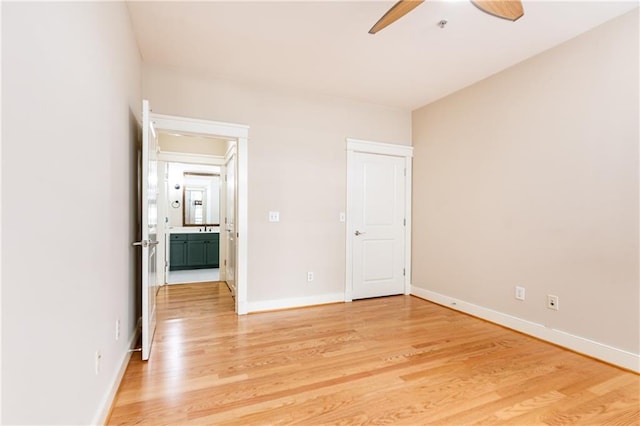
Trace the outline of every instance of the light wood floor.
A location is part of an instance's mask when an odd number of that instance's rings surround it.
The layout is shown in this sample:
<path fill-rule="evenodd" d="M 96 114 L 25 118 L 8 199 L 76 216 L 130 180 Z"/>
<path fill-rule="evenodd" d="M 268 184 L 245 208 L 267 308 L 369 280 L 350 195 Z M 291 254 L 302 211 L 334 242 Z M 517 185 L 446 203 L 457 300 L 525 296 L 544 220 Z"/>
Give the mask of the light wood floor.
<path fill-rule="evenodd" d="M 495 424 L 598 424 L 639 425 L 640 376 L 411 296 L 399 296 L 236 317 L 233 311 L 233 302 L 224 283 L 165 286 L 160 293 L 158 326 L 150 362 L 143 362 L 134 353 L 113 408 L 110 424 L 333 424 Z"/>

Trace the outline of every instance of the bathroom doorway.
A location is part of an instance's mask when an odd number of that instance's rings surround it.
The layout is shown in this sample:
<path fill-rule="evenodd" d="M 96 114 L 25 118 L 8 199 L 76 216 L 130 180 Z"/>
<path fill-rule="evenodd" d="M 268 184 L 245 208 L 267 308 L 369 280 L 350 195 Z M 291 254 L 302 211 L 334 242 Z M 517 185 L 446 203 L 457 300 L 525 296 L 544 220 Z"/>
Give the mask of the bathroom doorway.
<path fill-rule="evenodd" d="M 221 250 L 221 234 L 224 238 L 224 224 L 227 220 L 225 188 L 223 187 L 227 152 L 235 152 L 235 142 L 199 135 L 159 132 L 158 138 L 159 156 L 158 167 L 159 197 L 159 215 L 161 248 L 158 258 L 161 285 L 167 285 L 217 281 L 224 280 L 225 276 L 220 274 L 220 265 L 226 263 L 226 251 Z"/>
<path fill-rule="evenodd" d="M 226 219 L 225 213 L 226 208 L 222 185 L 221 174 L 223 167 L 214 165 L 171 162 L 161 162 L 159 169 L 162 176 L 159 182 L 166 195 L 164 223 L 165 233 L 165 260 L 164 264 L 165 276 L 164 283 L 169 285 L 178 284 L 220 281 L 220 267 L 221 261 L 220 244 L 220 236 L 224 228 L 220 226 Z M 184 147 L 191 147 L 194 151 L 205 152 L 218 150 L 225 152 L 228 142 L 192 136 L 181 136 Z M 161 152 L 171 152 L 166 148 L 174 148 L 166 142 L 179 136 L 159 134 L 159 143 Z M 204 154 L 198 155 L 208 155 L 212 162 L 219 156 Z M 200 143 L 205 149 L 198 149 L 196 142 Z M 223 265 L 227 259 L 222 259 Z"/>
<path fill-rule="evenodd" d="M 164 242 L 158 256 L 159 285 L 189 282 L 216 281 L 226 282 L 234 296 L 235 311 L 239 314 L 246 314 L 246 233 L 247 229 L 246 160 L 248 127 L 244 126 L 178 117 L 153 114 L 152 118 L 159 134 L 158 171 L 159 195 L 158 204 L 159 240 Z M 232 200 L 234 206 L 228 206 L 228 200 Z"/>

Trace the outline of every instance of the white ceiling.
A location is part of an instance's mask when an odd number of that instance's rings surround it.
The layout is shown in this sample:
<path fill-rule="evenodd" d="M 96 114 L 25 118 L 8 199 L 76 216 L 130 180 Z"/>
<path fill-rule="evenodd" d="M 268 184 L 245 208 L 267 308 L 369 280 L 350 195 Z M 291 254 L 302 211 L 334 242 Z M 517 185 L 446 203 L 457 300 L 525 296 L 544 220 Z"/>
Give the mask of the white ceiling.
<path fill-rule="evenodd" d="M 427 1 L 412 12 L 376 35 L 368 35 L 369 28 L 393 5 L 395 1 L 253 2 L 128 2 L 129 10 L 144 62 L 179 68 L 238 83 L 274 88 L 290 89 L 369 102 L 412 110 L 462 88 L 571 38 L 638 6 L 638 1 L 523 1 L 526 16 L 515 22 L 498 19 L 481 12 L 468 1 Z M 436 26 L 441 19 L 449 20 L 446 29 Z"/>

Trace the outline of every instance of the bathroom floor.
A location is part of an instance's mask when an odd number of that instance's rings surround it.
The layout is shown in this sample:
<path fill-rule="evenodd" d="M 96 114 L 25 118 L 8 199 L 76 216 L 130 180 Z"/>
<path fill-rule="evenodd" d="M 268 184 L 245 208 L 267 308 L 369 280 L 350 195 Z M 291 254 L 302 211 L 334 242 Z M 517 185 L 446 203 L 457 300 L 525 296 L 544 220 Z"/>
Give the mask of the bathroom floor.
<path fill-rule="evenodd" d="M 206 282 L 219 281 L 220 274 L 218 267 L 213 269 L 199 269 L 191 270 L 169 271 L 167 278 L 167 284 L 180 284 L 189 283 Z"/>

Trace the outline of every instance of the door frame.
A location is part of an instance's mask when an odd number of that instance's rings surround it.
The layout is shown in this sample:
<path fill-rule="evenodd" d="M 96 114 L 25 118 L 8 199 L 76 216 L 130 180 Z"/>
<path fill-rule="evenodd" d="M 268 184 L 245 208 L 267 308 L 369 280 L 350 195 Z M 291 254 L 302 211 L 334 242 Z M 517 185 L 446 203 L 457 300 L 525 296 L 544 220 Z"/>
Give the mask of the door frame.
<path fill-rule="evenodd" d="M 346 229 L 345 233 L 346 243 L 345 290 L 345 302 L 351 302 L 353 298 L 353 238 L 355 230 L 353 222 L 353 201 L 356 178 L 355 154 L 361 153 L 400 157 L 404 159 L 405 175 L 405 206 L 406 224 L 405 228 L 404 267 L 405 271 L 404 278 L 404 294 L 409 296 L 411 289 L 411 221 L 412 168 L 413 146 L 401 145 L 347 138 L 347 185 L 346 208 Z"/>
<path fill-rule="evenodd" d="M 248 220 L 248 140 L 249 126 L 245 125 L 220 122 L 177 116 L 173 116 L 153 113 L 151 115 L 156 129 L 187 134 L 195 134 L 211 136 L 236 141 L 237 167 L 236 171 L 237 175 L 236 228 L 236 287 L 235 310 L 238 315 L 247 314 L 247 275 L 248 265 L 247 260 Z"/>
<path fill-rule="evenodd" d="M 224 206 L 225 222 L 220 224 L 221 236 L 224 235 L 224 243 L 220 240 L 220 251 L 224 254 L 220 259 L 220 279 L 226 281 L 229 288 L 228 273 L 228 263 L 231 251 L 229 250 L 228 221 L 229 203 L 229 199 L 227 179 L 228 175 L 228 168 L 231 160 L 234 156 L 236 160 L 235 175 L 235 180 L 236 190 L 234 196 L 234 207 L 233 205 L 234 216 L 237 216 L 236 212 L 237 206 L 237 181 L 238 175 L 237 171 L 238 147 L 234 145 L 229 145 L 223 158 L 223 165 L 221 166 L 221 193 L 220 191 L 221 202 Z M 233 281 L 233 289 L 230 288 L 235 298 L 238 291 L 236 276 L 237 268 L 234 268 Z M 238 259 L 234 258 L 235 266 L 237 265 Z M 233 227 L 237 229 L 235 222 Z M 223 181 L 222 176 L 225 176 Z"/>

